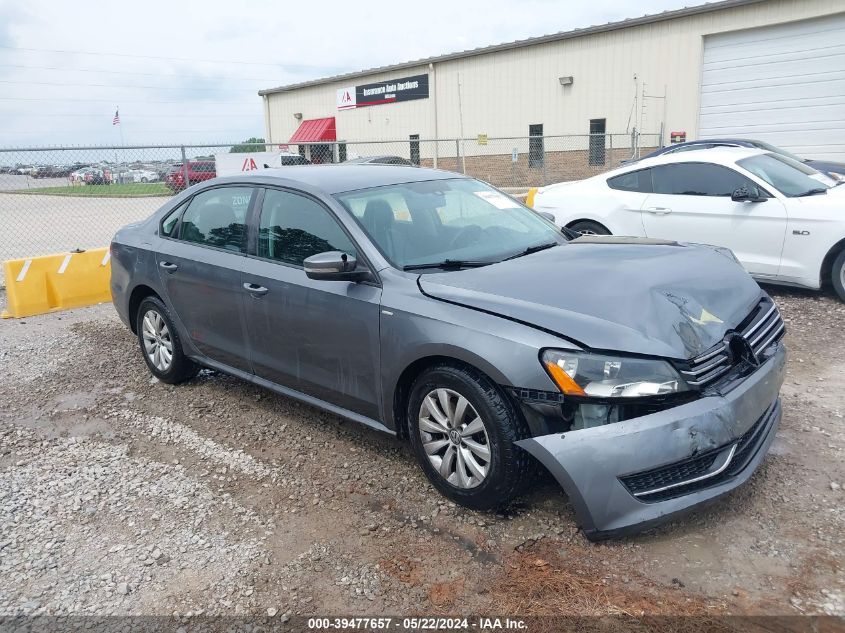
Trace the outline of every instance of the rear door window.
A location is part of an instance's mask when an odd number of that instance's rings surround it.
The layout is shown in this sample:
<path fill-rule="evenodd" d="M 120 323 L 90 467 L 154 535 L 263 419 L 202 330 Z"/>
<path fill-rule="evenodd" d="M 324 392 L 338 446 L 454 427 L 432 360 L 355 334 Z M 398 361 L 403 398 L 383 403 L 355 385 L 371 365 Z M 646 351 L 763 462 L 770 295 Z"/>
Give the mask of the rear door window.
<path fill-rule="evenodd" d="M 644 169 L 626 173 L 609 179 L 607 183 L 610 188 L 618 190 L 645 193 L 652 193 L 652 182 L 651 169 Z"/>
<path fill-rule="evenodd" d="M 184 214 L 180 226 L 180 240 L 233 251 L 244 252 L 246 243 L 246 216 L 255 191 L 250 187 L 222 187 L 206 190 L 194 196 Z"/>
<path fill-rule="evenodd" d="M 174 230 L 181 214 L 187 206 L 189 202 L 184 202 L 178 206 L 167 215 L 162 222 L 160 234 L 164 236 L 172 236 Z"/>

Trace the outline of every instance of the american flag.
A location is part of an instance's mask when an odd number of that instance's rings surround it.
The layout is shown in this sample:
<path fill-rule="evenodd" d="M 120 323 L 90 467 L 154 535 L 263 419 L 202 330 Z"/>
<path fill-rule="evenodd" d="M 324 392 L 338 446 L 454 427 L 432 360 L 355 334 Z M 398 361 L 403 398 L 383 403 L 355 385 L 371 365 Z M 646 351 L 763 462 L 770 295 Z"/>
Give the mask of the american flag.
<path fill-rule="evenodd" d="M 117 109 L 116 110 L 113 120 L 113 125 L 118 125 L 120 122 L 119 113 Z"/>

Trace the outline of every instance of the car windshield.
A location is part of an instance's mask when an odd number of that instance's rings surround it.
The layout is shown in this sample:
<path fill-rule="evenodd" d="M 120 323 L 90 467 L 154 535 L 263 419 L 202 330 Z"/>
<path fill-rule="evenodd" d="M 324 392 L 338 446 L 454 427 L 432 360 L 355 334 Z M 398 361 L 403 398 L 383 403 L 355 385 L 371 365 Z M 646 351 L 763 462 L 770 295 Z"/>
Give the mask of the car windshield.
<path fill-rule="evenodd" d="M 746 170 L 759 177 L 785 195 L 791 197 L 797 197 L 811 195 L 817 193 L 823 193 L 836 184 L 832 179 L 801 162 L 789 158 L 780 154 L 768 153 L 739 160 L 737 163 Z"/>
<path fill-rule="evenodd" d="M 385 257 L 398 269 L 431 266 L 432 270 L 451 265 L 482 265 L 495 262 L 541 248 L 563 243 L 567 240 L 553 224 L 505 194 L 481 182 L 466 178 L 457 178 L 396 184 L 339 194 L 335 196 L 356 219 Z"/>

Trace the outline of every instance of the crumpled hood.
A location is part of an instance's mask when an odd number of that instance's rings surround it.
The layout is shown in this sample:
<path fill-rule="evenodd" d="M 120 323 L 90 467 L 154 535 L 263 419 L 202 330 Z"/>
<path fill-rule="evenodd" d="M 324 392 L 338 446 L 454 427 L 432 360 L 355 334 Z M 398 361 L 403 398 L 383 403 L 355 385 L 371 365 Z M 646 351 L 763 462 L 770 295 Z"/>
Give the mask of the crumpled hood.
<path fill-rule="evenodd" d="M 763 293 L 755 282 L 733 259 L 708 247 L 619 238 L 602 238 L 597 242 L 581 239 L 531 255 L 476 269 L 422 275 L 419 280 L 420 289 L 428 296 L 496 314 L 554 333 L 596 350 L 610 350 L 682 359 L 690 358 L 708 349 L 722 339 L 727 330 L 734 328 L 748 315 Z"/>

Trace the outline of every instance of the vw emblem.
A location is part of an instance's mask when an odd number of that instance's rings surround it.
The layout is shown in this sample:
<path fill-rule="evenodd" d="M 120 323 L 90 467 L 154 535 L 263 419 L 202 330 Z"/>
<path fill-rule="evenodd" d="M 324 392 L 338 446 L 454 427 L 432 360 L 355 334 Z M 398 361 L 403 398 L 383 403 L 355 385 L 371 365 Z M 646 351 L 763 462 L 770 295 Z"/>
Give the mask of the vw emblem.
<path fill-rule="evenodd" d="M 726 341 L 732 364 L 737 364 L 743 360 L 756 368 L 760 363 L 747 339 L 738 333 L 733 332 L 727 337 Z"/>

